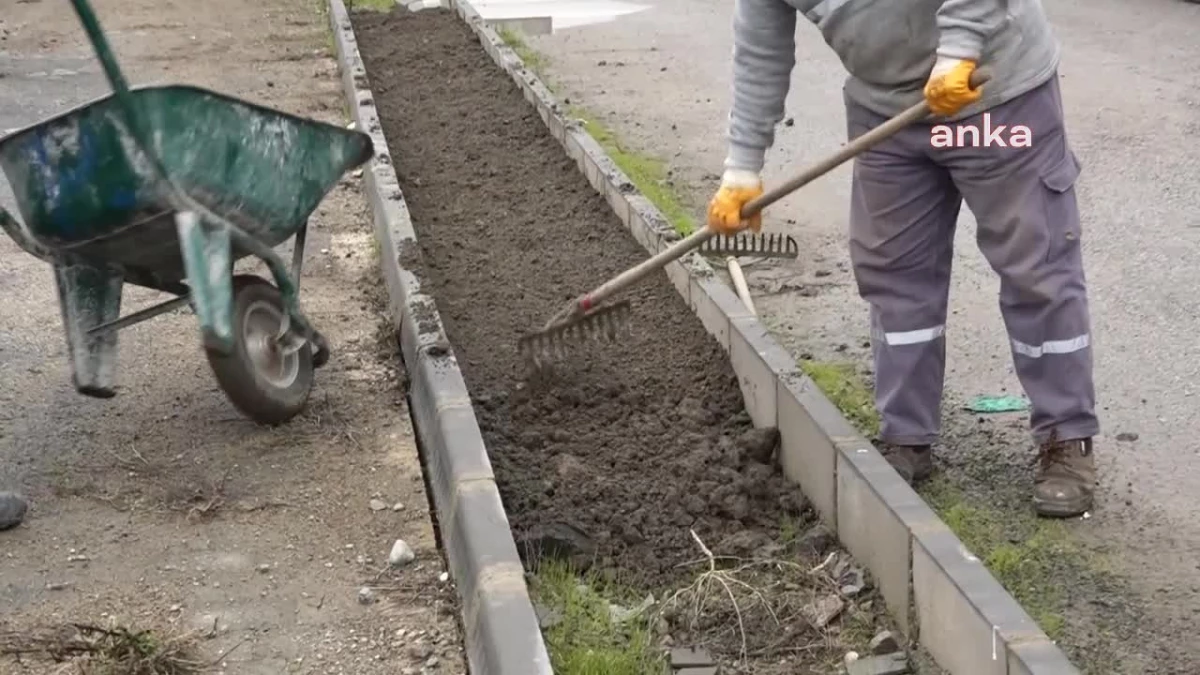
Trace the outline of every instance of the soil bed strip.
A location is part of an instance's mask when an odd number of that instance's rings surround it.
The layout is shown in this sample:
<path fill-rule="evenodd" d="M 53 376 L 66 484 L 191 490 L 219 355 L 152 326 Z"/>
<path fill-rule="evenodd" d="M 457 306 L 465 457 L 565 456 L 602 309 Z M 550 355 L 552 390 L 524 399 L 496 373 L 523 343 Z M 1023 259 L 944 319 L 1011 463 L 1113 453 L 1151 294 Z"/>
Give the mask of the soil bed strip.
<path fill-rule="evenodd" d="M 622 343 L 593 345 L 566 362 L 549 383 L 526 382 L 524 363 L 514 348 L 519 337 L 557 310 L 569 296 L 644 259 L 645 253 L 569 159 L 512 82 L 494 67 L 470 30 L 450 12 L 356 12 L 355 27 L 399 181 L 417 236 L 422 278 L 431 290 L 467 385 L 513 528 L 521 540 L 575 538 L 572 544 L 632 586 L 659 592 L 691 579 L 693 572 L 682 567 L 700 555 L 689 529 L 719 549 L 723 539 L 750 529 L 773 536 L 783 518 L 808 516 L 798 490 L 774 466 L 773 429 L 754 429 L 728 359 L 662 273 L 633 291 L 636 331 Z"/>
<path fill-rule="evenodd" d="M 915 614 L 919 606 L 924 612 L 912 618 L 921 623 L 923 642 L 952 673 L 979 672 L 979 666 L 995 667 L 995 650 L 974 648 L 983 643 L 978 621 L 960 622 L 954 626 L 943 626 L 936 620 L 955 603 L 964 603 L 971 618 L 982 620 L 990 643 L 1011 666 L 1030 673 L 1067 673 L 1076 671 L 989 574 L 968 556 L 964 562 L 961 544 L 927 507 L 915 511 L 910 504 L 915 493 L 896 488 L 894 472 L 881 469 L 879 455 L 854 432 L 831 404 L 798 371 L 790 357 L 778 358 L 780 350 L 756 321 L 747 318 L 727 289 L 711 279 L 711 269 L 704 264 L 693 261 L 668 268 L 670 277 L 710 331 L 731 354 L 735 368 L 743 374 L 742 385 L 756 422 L 770 414 L 773 423 L 778 408 L 789 407 L 805 419 L 795 419 L 794 425 L 784 424 L 784 464 L 791 464 L 789 474 L 798 474 L 798 463 L 810 468 L 814 454 L 831 455 L 815 458 L 830 470 L 817 472 L 815 477 L 794 476 L 803 484 L 826 483 L 821 490 L 828 498 L 817 504 L 826 520 L 841 524 L 840 533 L 855 554 L 863 558 L 874 571 L 900 563 L 905 570 L 913 566 L 913 595 L 906 588 L 900 599 L 905 609 Z M 560 114 L 548 91 L 520 65 L 520 61 L 479 18 L 477 13 L 464 1 L 455 4 L 459 14 L 468 22 L 497 63 L 509 70 L 554 136 L 562 142 L 594 188 L 604 194 L 613 211 L 631 228 L 637 240 L 653 252 L 673 237 L 660 226 L 666 221 L 640 195 L 632 194 L 629 184 L 592 140 L 580 138 Z M 532 271 L 525 275 L 528 279 L 551 279 L 564 289 L 560 296 L 540 307 L 540 314 L 556 307 L 572 293 L 627 266 L 625 261 L 596 278 L 596 269 L 587 271 L 592 280 L 579 284 L 564 283 L 552 273 Z M 893 530 L 900 529 L 904 536 L 904 559 L 880 560 L 887 552 L 862 540 L 896 539 Z M 788 440 L 804 434 L 811 438 L 815 430 L 821 447 L 787 450 Z M 868 492 L 875 504 L 851 504 L 844 493 L 856 489 Z M 747 382 L 746 372 L 755 366 L 768 372 L 764 382 Z M 738 342 L 753 352 L 741 361 L 759 360 L 757 364 L 738 364 Z M 536 325 L 545 318 L 539 315 L 529 322 L 519 309 L 513 313 L 519 324 Z M 547 238 L 539 238 L 534 241 L 525 240 L 526 251 L 540 251 Z M 505 488 L 503 453 L 496 453 L 501 486 Z M 480 396 L 472 380 L 477 404 L 496 400 L 490 392 Z M 602 369 L 583 365 L 580 375 L 585 378 Z M 392 277 L 412 276 L 402 266 L 384 266 L 401 268 Z M 461 223 L 469 233 L 480 234 L 480 222 L 472 232 L 469 224 Z M 504 338 L 509 325 L 502 324 L 497 336 Z M 452 322 L 446 322 L 450 334 L 458 337 Z M 348 86 L 353 84 L 352 70 L 346 69 Z M 829 478 L 837 480 L 838 490 L 831 490 Z M 529 405 L 531 397 L 523 399 L 515 396 L 520 404 Z M 807 427 L 788 434 L 788 426 Z M 531 192 L 547 190 L 537 182 Z M 503 398 L 501 405 L 511 406 L 514 401 Z M 483 414 L 485 435 L 489 426 Z M 930 601 L 939 597 L 949 598 L 935 603 Z M 470 366 L 466 368 L 468 379 L 472 378 Z M 769 398 L 770 406 L 759 404 Z M 907 587 L 908 573 L 902 576 Z M 434 242 L 435 247 L 447 242 Z"/>

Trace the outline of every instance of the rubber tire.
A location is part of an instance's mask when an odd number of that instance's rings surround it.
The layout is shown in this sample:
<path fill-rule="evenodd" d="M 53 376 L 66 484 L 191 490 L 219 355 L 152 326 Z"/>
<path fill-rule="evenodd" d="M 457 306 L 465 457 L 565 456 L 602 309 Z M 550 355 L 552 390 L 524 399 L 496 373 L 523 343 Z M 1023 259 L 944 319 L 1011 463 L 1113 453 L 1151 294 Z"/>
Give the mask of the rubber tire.
<path fill-rule="evenodd" d="M 262 278 L 252 275 L 238 275 L 233 278 L 233 325 L 234 343 L 233 350 L 228 356 L 206 348 L 206 355 L 219 386 L 237 409 L 252 420 L 262 425 L 275 426 L 288 422 L 305 409 L 313 385 L 314 375 L 311 346 L 306 345 L 298 351 L 299 361 L 296 380 L 287 388 L 281 389 L 259 378 L 253 363 L 247 354 L 244 340 L 243 323 L 248 309 L 256 302 L 268 302 L 283 313 L 282 296 L 276 287 Z"/>

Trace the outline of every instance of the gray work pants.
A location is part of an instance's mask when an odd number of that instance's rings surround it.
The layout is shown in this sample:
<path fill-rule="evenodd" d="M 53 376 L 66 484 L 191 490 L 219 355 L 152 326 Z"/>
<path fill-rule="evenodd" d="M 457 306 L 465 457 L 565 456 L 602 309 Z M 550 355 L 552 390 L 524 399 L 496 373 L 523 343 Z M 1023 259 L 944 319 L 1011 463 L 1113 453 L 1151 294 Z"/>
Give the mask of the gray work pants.
<path fill-rule="evenodd" d="M 945 335 L 955 227 L 963 199 L 978 221 L 977 246 L 1001 279 L 999 302 L 1017 375 L 1031 401 L 1031 422 L 1034 438 L 1043 443 L 1054 430 L 1061 440 L 1097 435 L 1088 306 L 1080 242 L 1080 221 L 1074 185 L 1082 167 L 1066 141 L 1058 77 L 990 111 L 948 126 L 967 146 L 935 147 L 934 138 L 948 138 L 932 124 L 915 124 L 854 160 L 850 226 L 851 258 L 860 295 L 869 303 L 876 380 L 874 397 L 882 419 L 881 440 L 906 446 L 934 443 L 939 433 L 945 362 Z M 886 119 L 846 99 L 848 132 L 853 139 Z M 1012 125 L 1023 125 L 1030 130 L 1028 147 L 1012 147 Z M 959 137 L 956 127 L 975 127 L 980 132 L 974 148 L 970 132 Z M 998 136 L 1007 147 L 994 143 L 999 124 L 1008 128 Z M 994 130 L 990 148 L 984 143 L 987 126 Z"/>

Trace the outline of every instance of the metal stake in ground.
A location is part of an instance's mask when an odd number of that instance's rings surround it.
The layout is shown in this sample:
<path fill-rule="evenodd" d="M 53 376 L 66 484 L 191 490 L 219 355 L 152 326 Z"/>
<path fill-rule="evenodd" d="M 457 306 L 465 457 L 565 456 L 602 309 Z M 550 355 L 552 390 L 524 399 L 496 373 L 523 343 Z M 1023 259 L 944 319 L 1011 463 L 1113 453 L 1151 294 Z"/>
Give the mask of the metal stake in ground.
<path fill-rule="evenodd" d="M 718 234 L 708 225 L 591 291 L 572 300 L 540 330 L 523 336 L 518 342 L 518 349 L 533 371 L 545 371 L 553 360 L 565 358 L 567 347 L 597 339 L 615 339 L 625 328 L 632 312 L 628 300 L 606 307 L 605 301 L 702 245 Z M 748 219 L 767 207 L 914 123 L 929 118 L 930 112 L 927 103 L 923 100 L 903 112 L 846 144 L 837 152 L 745 205 L 741 211 L 741 218 Z M 990 79 L 989 74 L 977 69 L 971 79 L 971 88 L 977 88 Z"/>

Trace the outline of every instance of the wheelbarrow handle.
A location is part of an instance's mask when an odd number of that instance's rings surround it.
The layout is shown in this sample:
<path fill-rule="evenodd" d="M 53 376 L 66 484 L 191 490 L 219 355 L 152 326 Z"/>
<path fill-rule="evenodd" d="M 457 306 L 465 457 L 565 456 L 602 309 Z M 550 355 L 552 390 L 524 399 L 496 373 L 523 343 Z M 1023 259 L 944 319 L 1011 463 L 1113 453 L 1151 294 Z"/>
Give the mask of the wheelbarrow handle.
<path fill-rule="evenodd" d="M 136 136 L 135 140 L 140 144 L 148 140 L 142 136 L 140 122 L 129 96 L 129 87 L 117 63 L 114 55 L 93 8 L 87 0 L 71 0 L 72 5 L 92 46 L 113 91 L 119 107 L 126 118 L 126 122 Z"/>
<path fill-rule="evenodd" d="M 88 0 L 71 0 L 72 5 L 97 56 L 112 90 L 118 108 L 135 143 L 145 155 L 160 183 L 168 185 L 178 201 L 179 191 L 170 179 L 151 143 L 150 135 L 144 118 L 135 104 L 127 82 L 117 63 L 114 53 L 102 29 L 94 10 Z"/>
<path fill-rule="evenodd" d="M 744 205 L 741 211 L 741 218 L 747 219 L 755 215 L 768 206 L 789 195 L 805 185 L 890 137 L 900 130 L 927 117 L 930 113 L 927 102 L 923 100 L 908 109 L 847 143 L 836 153 L 824 159 Z M 971 74 L 970 83 L 971 89 L 977 89 L 991 79 L 990 71 L 976 70 Z"/>

